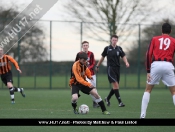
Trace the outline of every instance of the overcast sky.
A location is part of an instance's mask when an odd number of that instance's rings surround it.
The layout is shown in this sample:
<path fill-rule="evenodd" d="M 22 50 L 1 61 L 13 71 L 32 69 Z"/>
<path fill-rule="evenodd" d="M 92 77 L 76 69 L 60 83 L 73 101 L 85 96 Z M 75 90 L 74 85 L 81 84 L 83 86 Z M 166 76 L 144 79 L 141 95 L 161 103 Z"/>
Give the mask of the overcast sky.
<path fill-rule="evenodd" d="M 52 59 L 55 61 L 67 61 L 74 60 L 75 58 L 76 53 L 80 51 L 80 40 L 81 42 L 80 33 L 80 29 L 78 28 L 74 28 L 75 25 L 76 27 L 80 26 L 80 23 L 76 23 L 58 22 L 53 22 L 52 25 Z M 50 29 L 49 31 L 50 26 L 50 22 L 49 20 L 62 20 L 64 19 L 66 15 L 63 11 L 62 3 L 61 2 L 65 0 L 58 0 L 58 2 L 40 19 L 42 20 L 46 20 L 48 21 L 40 21 L 39 25 L 41 25 L 46 33 L 46 37 L 45 44 L 48 49 L 48 51 L 50 51 L 49 46 L 49 37 Z M 107 43 L 94 40 L 85 36 L 83 36 L 83 40 L 86 40 L 90 42 L 90 46 L 89 50 L 93 51 L 96 59 L 100 59 L 102 51 L 103 51 L 104 47 L 108 45 Z M 29 4 L 33 1 L 31 0 L 1 0 L 0 3 L 4 7 L 18 6 L 18 10 L 21 11 Z M 157 0 L 157 6 L 164 7 L 166 3 L 166 8 L 170 7 L 170 8 L 174 5 L 170 4 L 169 4 L 168 0 Z M 135 35 L 131 36 L 131 40 L 135 39 L 136 41 L 138 38 L 138 34 L 136 33 Z M 122 45 L 124 49 L 125 51 L 127 46 L 128 48 L 128 45 Z M 109 36 L 105 35 L 102 37 L 109 38 L 107 37 Z M 120 46 L 120 41 L 119 44 Z"/>

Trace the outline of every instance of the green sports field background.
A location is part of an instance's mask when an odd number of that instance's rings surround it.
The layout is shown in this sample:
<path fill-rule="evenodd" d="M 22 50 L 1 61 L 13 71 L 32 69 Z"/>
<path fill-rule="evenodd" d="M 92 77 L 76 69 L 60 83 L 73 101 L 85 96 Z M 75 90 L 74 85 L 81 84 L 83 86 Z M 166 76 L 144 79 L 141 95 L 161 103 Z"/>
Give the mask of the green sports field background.
<path fill-rule="evenodd" d="M 26 76 L 22 74 L 19 77 L 16 71 L 13 71 L 14 75 L 13 79 L 14 83 L 14 86 L 21 87 L 25 88 L 26 98 L 23 98 L 20 93 L 15 93 L 15 99 L 16 103 L 13 105 L 11 104 L 10 99 L 9 91 L 1 81 L 0 84 L 0 118 L 28 118 L 39 118 L 43 119 L 48 118 L 65 118 L 63 119 L 70 118 L 74 119 L 81 118 L 89 118 L 87 119 L 96 118 L 115 118 L 113 119 L 122 118 L 129 118 L 138 119 L 140 115 L 141 100 L 145 88 L 146 80 L 146 74 L 141 73 L 138 77 L 137 73 L 133 74 L 127 72 L 127 74 L 122 72 L 120 80 L 120 92 L 122 100 L 125 103 L 126 107 L 122 108 L 118 107 L 118 103 L 114 95 L 111 100 L 111 107 L 106 107 L 111 114 L 112 115 L 103 115 L 99 108 L 96 109 L 92 107 L 92 101 L 91 97 L 87 95 L 81 94 L 82 95 L 78 101 L 78 106 L 82 104 L 86 104 L 90 107 L 90 112 L 86 115 L 74 115 L 71 105 L 71 96 L 70 89 L 68 85 L 69 79 L 70 78 L 69 73 L 65 74 L 56 75 L 48 76 L 40 76 L 36 74 L 32 76 Z M 18 132 L 53 132 L 57 131 L 62 132 L 88 132 L 90 131 L 95 132 L 99 132 L 103 131 L 108 132 L 116 131 L 123 132 L 138 132 L 142 131 L 147 132 L 157 132 L 174 131 L 175 127 L 171 126 L 111 126 L 86 126 L 41 126 L 0 126 L 0 132 L 7 132 L 11 131 Z M 151 95 L 149 106 L 147 112 L 147 118 L 160 118 L 158 119 L 167 118 L 175 118 L 175 109 L 171 95 L 168 88 L 160 81 L 160 85 L 156 85 Z M 107 96 L 111 87 L 108 81 L 106 74 L 97 73 L 97 88 L 100 95 L 103 99 Z"/>
<path fill-rule="evenodd" d="M 135 119 L 139 118 L 140 114 L 141 101 L 144 89 L 120 89 L 122 99 L 126 106 L 122 108 L 118 106 L 117 99 L 116 101 L 115 96 L 112 97 L 111 102 L 111 106 L 107 108 L 111 115 L 103 115 L 100 109 L 92 107 L 92 101 L 91 97 L 82 93 L 78 101 L 78 106 L 82 104 L 86 104 L 90 107 L 90 112 L 86 115 L 74 115 L 71 105 L 71 98 L 70 89 L 51 89 L 53 90 L 46 89 L 42 89 L 44 90 L 38 89 L 34 90 L 28 89 L 25 90 L 26 98 L 23 98 L 20 93 L 15 93 L 15 97 L 16 103 L 11 105 L 10 100 L 9 92 L 6 88 L 2 90 L 0 90 L 0 118 L 32 118 L 42 118 L 40 119 L 49 118 L 70 118 L 74 119 L 81 118 L 89 118 L 87 119 L 96 118 L 131 118 Z M 0 126 L 0 132 L 7 132 L 11 131 L 18 132 L 41 132 L 39 131 L 47 132 L 53 131 L 65 132 L 69 131 L 76 132 L 81 132 L 90 131 L 97 132 L 106 131 L 106 132 L 110 131 L 133 132 L 138 132 L 142 131 L 147 132 L 161 132 L 170 131 L 170 132 L 174 131 L 175 127 L 171 126 L 126 126 L 97 126 L 99 127 L 93 126 L 59 126 L 41 126 L 43 127 L 37 126 Z M 163 89 L 155 88 L 152 92 L 149 105 L 147 112 L 147 118 L 153 119 L 154 118 L 164 118 L 166 119 L 171 118 L 175 118 L 175 108 L 173 104 L 172 98 L 168 89 Z M 98 89 L 99 93 L 103 99 L 108 93 L 110 89 Z"/>
<path fill-rule="evenodd" d="M 56 89 L 58 88 L 65 89 L 69 88 L 69 84 L 68 86 L 70 76 L 68 75 L 62 75 L 52 76 L 50 79 L 50 76 L 35 76 L 37 77 L 31 76 L 23 76 L 21 73 L 20 78 L 17 77 L 19 76 L 14 76 L 13 79 L 14 83 L 13 84 L 18 87 L 18 80 L 19 82 L 19 87 L 27 88 L 32 89 Z M 137 74 L 121 74 L 120 83 L 120 88 L 127 89 L 144 89 L 146 84 L 146 74 L 141 74 L 139 77 L 139 85 L 138 82 L 138 78 Z M 108 81 L 107 76 L 106 74 L 97 74 L 97 88 L 100 89 L 106 89 L 111 88 L 111 87 Z M 156 88 L 166 89 L 167 88 L 161 81 L 159 85 L 156 85 Z M 0 85 L 2 89 L 6 88 L 4 84 L 1 82 L 0 81 Z M 50 86 L 51 84 L 51 88 Z"/>

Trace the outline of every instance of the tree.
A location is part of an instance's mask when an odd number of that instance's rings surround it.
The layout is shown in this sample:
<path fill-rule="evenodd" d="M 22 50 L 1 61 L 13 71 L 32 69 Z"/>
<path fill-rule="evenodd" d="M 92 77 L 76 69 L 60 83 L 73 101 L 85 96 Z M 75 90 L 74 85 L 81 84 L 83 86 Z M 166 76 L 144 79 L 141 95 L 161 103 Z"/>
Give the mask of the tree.
<path fill-rule="evenodd" d="M 160 9 L 156 9 L 152 7 L 152 0 L 145 1 L 143 0 L 131 0 L 133 1 L 127 0 L 75 0 L 70 2 L 69 2 L 64 5 L 67 9 L 68 13 L 71 17 L 71 19 L 74 18 L 81 20 L 84 24 L 84 26 L 87 26 L 91 33 L 89 36 L 101 41 L 107 41 L 107 43 L 109 39 L 107 40 L 101 36 L 102 33 L 110 35 L 115 34 L 119 36 L 126 36 L 121 38 L 123 41 L 127 39 L 128 35 L 132 33 L 135 26 L 128 23 L 139 23 L 146 19 L 148 19 L 148 16 Z"/>
<path fill-rule="evenodd" d="M 24 32 L 20 32 L 18 35 L 20 39 L 20 34 L 21 36 L 22 38 L 18 41 L 19 42 L 15 44 L 16 41 L 10 41 L 10 43 L 9 44 L 4 46 L 4 51 L 8 54 L 12 56 L 17 60 L 19 59 L 21 63 L 35 61 L 40 61 L 47 60 L 47 56 L 48 54 L 45 46 L 43 41 L 45 37 L 44 32 L 39 26 L 36 25 L 30 29 L 25 35 L 24 34 Z M 6 25 L 7 26 L 19 13 L 19 12 L 11 8 L 9 9 L 3 9 L 1 6 L 0 9 L 0 31 L 2 31 Z M 0 39 L 0 40 L 4 39 L 7 35 L 7 33 L 1 34 Z M 25 27 L 26 26 L 30 27 L 31 26 L 29 22 L 28 26 L 26 23 Z M 10 27 L 8 28 L 13 28 L 11 27 Z M 22 36 L 23 34 L 24 36 L 23 37 Z M 20 19 L 19 17 L 18 19 Z M 19 48 L 18 46 L 19 44 Z"/>
<path fill-rule="evenodd" d="M 175 36 L 175 29 L 174 25 L 172 25 L 175 22 L 173 21 L 168 19 L 164 19 L 166 20 L 163 20 L 151 25 L 149 25 L 142 27 L 143 31 L 141 32 L 140 49 L 140 55 L 138 55 L 139 50 L 138 46 L 138 42 L 134 42 L 133 45 L 134 45 L 132 49 L 129 52 L 128 58 L 129 62 L 130 62 L 137 67 L 136 65 L 138 64 L 138 59 L 140 56 L 140 62 L 139 62 L 141 65 L 143 70 L 144 69 L 145 71 L 145 66 L 144 68 L 146 56 L 146 52 L 150 43 L 152 37 L 154 36 L 158 36 L 162 34 L 161 27 L 164 22 L 169 22 L 171 24 L 172 28 L 171 36 Z"/>

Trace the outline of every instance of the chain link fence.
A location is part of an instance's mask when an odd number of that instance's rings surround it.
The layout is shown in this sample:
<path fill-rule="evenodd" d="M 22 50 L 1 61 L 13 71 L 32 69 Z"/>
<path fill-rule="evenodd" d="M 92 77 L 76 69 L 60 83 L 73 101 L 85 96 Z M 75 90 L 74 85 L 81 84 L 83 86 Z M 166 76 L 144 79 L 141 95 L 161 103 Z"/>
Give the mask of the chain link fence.
<path fill-rule="evenodd" d="M 82 22 L 48 21 L 43 21 L 45 20 L 37 22 L 37 24 L 44 32 L 45 36 L 44 43 L 44 47 L 47 49 L 48 55 L 45 59 L 45 61 L 37 62 L 18 63 L 23 73 L 19 75 L 13 66 L 12 68 L 13 76 L 13 80 L 14 86 L 27 88 L 30 89 L 42 89 L 69 88 L 70 69 L 72 64 L 75 59 L 76 54 L 81 50 L 81 42 L 85 40 L 89 42 L 90 46 L 88 50 L 93 51 L 97 62 L 101 57 L 101 54 L 105 46 L 109 45 L 110 37 L 110 33 L 106 27 L 110 24 L 105 25 L 104 23 L 86 23 Z M 143 51 L 148 45 L 151 38 L 146 38 L 144 31 L 153 25 L 131 24 L 119 24 L 118 27 L 120 29 L 126 29 L 118 32 L 117 35 L 119 34 L 119 40 L 118 45 L 121 46 L 126 53 L 126 55 L 130 63 L 130 67 L 126 68 L 124 63 L 121 58 L 121 69 L 120 88 L 129 89 L 127 88 L 141 89 L 145 88 L 146 82 L 146 71 L 144 63 L 145 51 Z M 106 69 L 106 59 L 100 67 L 100 71 L 97 74 L 97 88 L 111 88 L 107 78 Z M 161 83 L 156 87 L 161 88 L 167 88 Z M 152 31 L 156 30 L 160 30 L 161 35 L 161 31 L 159 27 L 152 28 Z M 6 87 L 1 81 L 0 84 L 2 89 Z M 146 39 L 148 43 L 143 45 L 142 42 Z M 138 49 L 134 52 L 129 52 L 134 48 Z M 22 57 L 19 51 L 18 58 L 22 58 Z M 20 50 L 20 43 L 17 48 Z M 99 28 L 104 26 L 104 28 Z"/>

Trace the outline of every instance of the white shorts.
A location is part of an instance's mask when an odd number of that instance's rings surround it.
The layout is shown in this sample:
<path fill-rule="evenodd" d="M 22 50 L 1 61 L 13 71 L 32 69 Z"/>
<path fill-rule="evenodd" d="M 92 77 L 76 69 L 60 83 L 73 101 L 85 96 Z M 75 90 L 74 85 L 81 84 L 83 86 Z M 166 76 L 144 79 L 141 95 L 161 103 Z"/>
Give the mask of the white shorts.
<path fill-rule="evenodd" d="M 161 61 L 154 61 L 151 65 L 151 73 L 150 71 L 151 81 L 149 82 L 147 81 L 148 84 L 152 85 L 159 84 L 160 80 L 162 80 L 162 81 L 165 85 L 169 87 L 171 86 L 175 86 L 175 80 L 174 67 L 172 63 L 171 62 Z"/>
<path fill-rule="evenodd" d="M 91 80 L 87 78 L 85 79 L 90 83 L 95 87 L 96 87 L 96 75 L 92 75 L 93 79 L 94 80 Z"/>

